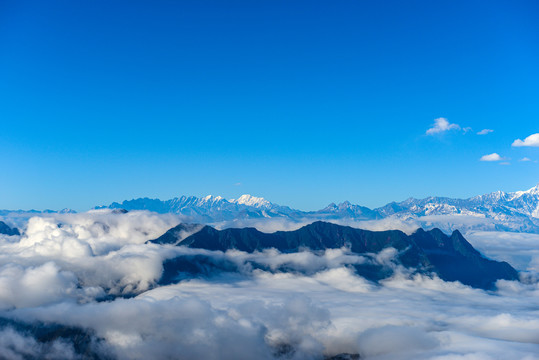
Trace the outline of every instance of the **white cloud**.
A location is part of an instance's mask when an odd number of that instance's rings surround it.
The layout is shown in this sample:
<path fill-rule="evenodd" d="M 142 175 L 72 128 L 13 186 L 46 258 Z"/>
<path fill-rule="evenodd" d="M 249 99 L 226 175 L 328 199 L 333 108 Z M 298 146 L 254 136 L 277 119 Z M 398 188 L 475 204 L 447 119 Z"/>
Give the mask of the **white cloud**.
<path fill-rule="evenodd" d="M 35 339 L 27 334 L 18 333 L 15 329 L 8 327 L 0 330 L 0 352 L 2 359 L 12 360 L 27 359 L 80 359 L 76 355 L 72 345 L 60 340 L 56 340 L 51 342 L 39 342 Z"/>
<path fill-rule="evenodd" d="M 108 210 L 75 214 L 54 214 L 30 218 L 25 226 L 23 235 L 16 237 L 16 241 L 0 235 L 0 308 L 31 306 L 59 301 L 69 298 L 84 301 L 92 294 L 96 297 L 103 295 L 104 291 L 117 295 L 121 294 L 138 293 L 146 290 L 161 276 L 163 259 L 175 256 L 177 249 L 144 244 L 145 241 L 160 236 L 168 229 L 178 224 L 179 220 L 176 216 L 154 214 L 144 211 L 133 211 L 126 214 L 113 214 Z"/>
<path fill-rule="evenodd" d="M 489 129 L 484 129 L 482 130 L 478 132 L 477 131 L 477 135 L 485 135 L 490 133 L 494 131 L 495 130 Z"/>
<path fill-rule="evenodd" d="M 489 162 L 500 161 L 505 160 L 505 158 L 496 153 L 491 153 L 493 154 L 483 155 L 480 159 L 480 161 L 485 161 Z"/>
<path fill-rule="evenodd" d="M 531 159 L 527 157 L 524 157 L 518 161 L 525 162 L 531 161 Z"/>
<path fill-rule="evenodd" d="M 36 306 L 41 304 L 52 303 L 65 299 L 69 293 L 76 288 L 76 278 L 73 273 L 65 272 L 61 273 L 59 268 L 52 261 L 35 268 L 31 267 L 25 268 L 23 266 L 12 264 L 5 265 L 0 270 L 0 302 L 1 308 Z"/>
<path fill-rule="evenodd" d="M 518 233 L 514 232 L 486 231 L 475 231 L 471 230 L 465 234 L 466 239 L 478 250 L 489 257 L 501 261 L 506 261 L 519 270 L 536 272 L 539 273 L 539 234 Z"/>
<path fill-rule="evenodd" d="M 249 277 L 212 280 L 194 279 L 148 291 L 135 298 L 83 304 L 65 303 L 44 307 L 14 310 L 12 314 L 19 319 L 29 321 L 36 320 L 92 329 L 97 337 L 102 338 L 119 359 L 146 358 L 161 359 L 178 357 L 181 350 L 181 358 L 230 359 L 308 359 L 345 353 L 359 353 L 364 358 L 379 356 L 386 360 L 450 358 L 460 359 L 529 358 L 536 351 L 539 334 L 539 322 L 533 314 L 539 289 L 536 284 L 526 285 L 507 281 L 500 283 L 500 290 L 491 292 L 474 289 L 455 282 L 447 282 L 435 277 L 399 273 L 378 285 L 369 283 L 346 267 L 321 271 L 311 276 L 295 273 L 273 273 L 257 270 Z"/>
<path fill-rule="evenodd" d="M 431 135 L 451 130 L 459 130 L 461 129 L 459 125 L 450 123 L 446 118 L 441 117 L 434 120 L 434 122 L 433 126 L 426 131 L 426 135 Z"/>
<path fill-rule="evenodd" d="M 516 139 L 512 144 L 512 146 L 517 147 L 539 147 L 539 133 L 535 133 L 527 137 L 523 140 L 519 139 Z"/>

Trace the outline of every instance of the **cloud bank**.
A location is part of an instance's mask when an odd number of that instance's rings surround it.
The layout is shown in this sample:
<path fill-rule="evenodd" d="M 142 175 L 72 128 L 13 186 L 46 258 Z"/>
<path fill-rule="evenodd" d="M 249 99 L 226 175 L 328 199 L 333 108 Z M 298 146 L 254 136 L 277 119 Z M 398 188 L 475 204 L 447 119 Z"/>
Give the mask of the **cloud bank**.
<path fill-rule="evenodd" d="M 322 359 L 344 353 L 359 354 L 366 359 L 535 359 L 539 349 L 539 289 L 536 278 L 535 252 L 539 247 L 534 236 L 504 238 L 493 233 L 477 233 L 470 240 L 497 253 L 532 254 L 522 262 L 527 270 L 522 282 L 499 281 L 495 291 L 487 292 L 437 278 L 415 274 L 394 262 L 396 251 L 392 249 L 365 256 L 350 253 L 345 249 L 334 249 L 321 252 L 302 251 L 290 254 L 282 254 L 273 250 L 250 254 L 238 251 L 218 252 L 167 245 L 145 244 L 146 240 L 157 237 L 179 222 L 179 217 L 134 211 L 126 214 L 114 214 L 109 211 L 33 217 L 25 224 L 22 236 L 0 236 L 0 354 L 7 359 L 35 358 L 80 359 L 85 357 L 74 339 L 84 338 L 86 346 L 102 358 L 119 359 L 253 359 Z M 234 272 L 209 272 L 209 276 L 184 278 L 165 286 L 158 286 L 164 260 L 179 257 L 203 256 L 215 263 L 231 262 L 239 270 Z M 353 265 L 367 262 L 392 267 L 394 276 L 374 284 L 354 272 Z M 39 329 L 54 325 L 82 331 L 85 336 L 47 339 L 39 335 Z M 373 227 L 390 227 L 399 224 L 386 222 L 363 222 Z M 273 222 L 268 228 L 298 226 Z M 401 221 L 400 226 L 414 227 Z"/>

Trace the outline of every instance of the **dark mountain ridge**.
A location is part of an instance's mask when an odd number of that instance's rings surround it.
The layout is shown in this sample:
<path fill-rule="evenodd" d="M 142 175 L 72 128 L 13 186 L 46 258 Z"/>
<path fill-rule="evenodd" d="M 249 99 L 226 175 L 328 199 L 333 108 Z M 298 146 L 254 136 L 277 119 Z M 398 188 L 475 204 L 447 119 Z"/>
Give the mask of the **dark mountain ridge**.
<path fill-rule="evenodd" d="M 20 235 L 20 233 L 18 229 L 16 228 L 12 228 L 2 221 L 0 221 L 0 234 L 11 235 Z"/>
<path fill-rule="evenodd" d="M 459 281 L 464 284 L 490 290 L 498 279 L 514 280 L 518 279 L 518 272 L 506 262 L 499 262 L 485 258 L 465 239 L 459 231 L 455 231 L 449 236 L 438 229 L 427 231 L 419 229 L 410 236 L 399 230 L 379 231 L 370 231 L 318 221 L 294 231 L 280 231 L 272 233 L 263 233 L 254 228 L 234 228 L 219 230 L 209 226 L 204 226 L 197 232 L 180 241 L 178 245 L 209 250 L 220 251 L 235 249 L 250 253 L 272 248 L 276 249 L 283 253 L 293 253 L 304 249 L 319 251 L 346 247 L 351 252 L 357 254 L 377 253 L 389 247 L 398 249 L 397 262 L 408 268 L 413 268 L 422 273 L 435 273 L 445 281 Z M 360 264 L 355 271 L 373 281 L 377 281 L 392 274 L 385 269 L 363 268 Z M 150 242 L 156 243 L 177 243 L 170 237 L 176 231 L 174 227 L 161 237 Z M 172 259 L 165 264 L 165 272 L 171 273 L 181 260 Z M 203 261 L 199 257 L 196 261 Z M 186 226 L 181 224 L 182 229 Z"/>

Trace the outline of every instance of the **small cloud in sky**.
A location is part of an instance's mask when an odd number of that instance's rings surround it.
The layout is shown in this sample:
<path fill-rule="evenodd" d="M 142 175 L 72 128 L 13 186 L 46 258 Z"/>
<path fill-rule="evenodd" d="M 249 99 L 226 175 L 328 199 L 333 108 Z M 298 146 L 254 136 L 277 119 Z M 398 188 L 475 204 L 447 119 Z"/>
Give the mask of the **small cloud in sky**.
<path fill-rule="evenodd" d="M 492 153 L 492 154 L 483 155 L 480 159 L 480 161 L 485 161 L 490 162 L 501 161 L 505 160 L 505 158 L 496 153 Z"/>
<path fill-rule="evenodd" d="M 510 165 L 510 162 L 504 161 L 505 162 L 500 162 L 500 165 Z"/>
<path fill-rule="evenodd" d="M 495 130 L 489 129 L 484 129 L 482 130 L 478 132 L 477 131 L 477 135 L 486 135 L 494 131 Z"/>
<path fill-rule="evenodd" d="M 462 128 L 457 124 L 453 124 L 449 122 L 446 118 L 441 117 L 434 120 L 434 122 L 433 126 L 426 131 L 427 136 L 428 135 L 433 135 L 439 133 L 440 133 L 451 130 L 459 130 Z"/>
<path fill-rule="evenodd" d="M 532 160 L 531 159 L 527 157 L 523 157 L 523 158 L 518 161 L 524 162 L 528 162 Z"/>
<path fill-rule="evenodd" d="M 539 133 L 535 133 L 527 137 L 523 140 L 519 139 L 516 139 L 512 144 L 512 146 L 517 147 L 539 147 Z"/>
<path fill-rule="evenodd" d="M 240 182 L 238 182 L 233 185 L 237 186 L 241 186 L 243 184 Z"/>
<path fill-rule="evenodd" d="M 462 129 L 464 133 L 468 133 L 468 132 L 472 131 L 472 128 L 470 127 L 466 127 Z"/>

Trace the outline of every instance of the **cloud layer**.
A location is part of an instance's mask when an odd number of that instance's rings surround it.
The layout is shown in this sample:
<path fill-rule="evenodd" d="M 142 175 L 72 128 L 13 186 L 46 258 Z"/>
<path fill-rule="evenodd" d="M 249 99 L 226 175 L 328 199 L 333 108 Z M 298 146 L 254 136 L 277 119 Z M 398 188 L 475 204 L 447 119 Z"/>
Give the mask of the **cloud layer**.
<path fill-rule="evenodd" d="M 177 217 L 135 211 L 125 214 L 112 214 L 109 210 L 79 214 L 68 214 L 34 217 L 27 222 L 22 236 L 0 236 L 0 316 L 31 324 L 56 324 L 88 330 L 95 352 L 119 359 L 194 359 L 317 359 L 342 353 L 357 353 L 367 359 L 532 359 L 537 358 L 539 333 L 539 289 L 534 271 L 535 252 L 538 248 L 533 236 L 505 238 L 478 232 L 471 242 L 493 250 L 498 256 L 512 252 L 525 263 L 525 282 L 499 281 L 497 291 L 487 292 L 426 276 L 416 275 L 393 262 L 396 252 L 391 249 L 367 256 L 352 254 L 345 249 L 335 249 L 317 253 L 308 251 L 284 255 L 274 250 L 251 254 L 238 251 L 219 252 L 165 245 L 145 244 L 146 240 L 157 237 L 180 221 Z M 0 354 L 9 359 L 29 357 L 80 358 L 75 346 L 65 339 L 45 342 L 18 328 L 0 323 Z M 202 278 L 191 278 L 166 286 L 156 287 L 164 260 L 179 256 L 200 256 L 209 258 L 216 263 L 226 261 L 234 264 L 239 270 L 234 273 L 221 273 Z M 355 274 L 352 265 L 365 262 L 372 262 L 393 268 L 394 275 L 377 285 Z M 382 228 L 400 225 L 386 221 L 363 224 Z M 266 228 L 291 227 L 298 224 L 271 223 Z M 412 229 L 415 225 L 400 222 L 401 226 Z M 520 258 L 526 252 L 534 256 Z"/>

